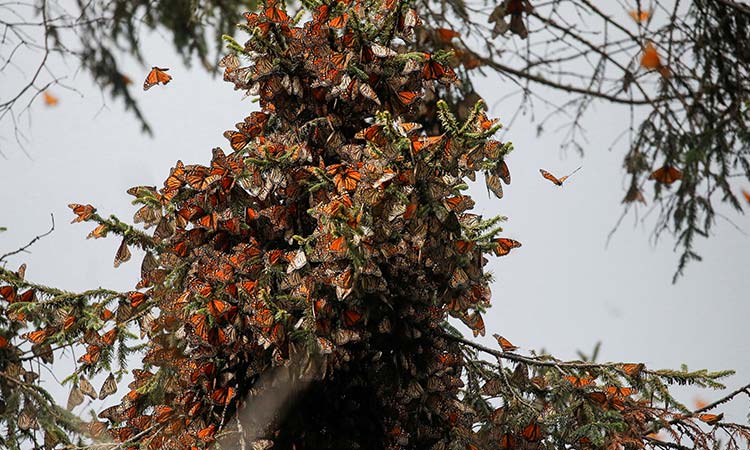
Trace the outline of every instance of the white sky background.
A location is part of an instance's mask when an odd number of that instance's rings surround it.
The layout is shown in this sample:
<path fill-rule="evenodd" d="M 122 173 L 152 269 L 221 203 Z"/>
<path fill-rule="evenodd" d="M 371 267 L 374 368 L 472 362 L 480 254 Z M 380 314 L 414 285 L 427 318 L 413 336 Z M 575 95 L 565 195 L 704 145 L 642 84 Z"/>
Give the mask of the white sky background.
<path fill-rule="evenodd" d="M 524 246 L 487 265 L 497 277 L 493 287 L 494 306 L 486 316 L 488 336 L 480 341 L 493 346 L 492 332 L 498 332 L 526 350 L 543 348 L 560 358 L 576 358 L 576 349 L 589 353 L 597 341 L 603 341 L 600 360 L 644 362 L 651 368 L 678 368 L 684 362 L 689 368 L 736 369 L 738 374 L 726 381 L 730 389 L 750 382 L 750 303 L 747 299 L 750 291 L 750 238 L 720 218 L 711 239 L 696 242 L 704 262 L 692 263 L 675 286 L 670 282 L 678 261 L 669 235 L 653 246 L 650 233 L 657 214 L 654 210 L 643 224 L 628 215 L 606 249 L 606 236 L 621 214 L 626 184 L 621 161 L 627 147 L 625 139 L 610 149 L 613 140 L 627 126 L 628 110 L 596 102 L 584 120 L 588 135 L 584 158 L 560 150 L 561 134 L 548 133 L 538 136 L 529 115 L 518 118 L 506 136 L 517 148 L 507 159 L 513 179 L 502 200 L 488 197 L 482 185 L 472 188 L 479 212 L 487 216 L 497 214 L 509 216 L 504 235 L 520 240 Z M 102 287 L 130 290 L 137 281 L 142 253 L 134 251 L 134 259 L 115 270 L 112 263 L 119 239 L 85 240 L 93 225 L 69 223 L 73 216 L 67 203 L 92 203 L 103 215 L 114 214 L 129 222 L 135 210 L 125 190 L 135 185 L 161 185 L 178 158 L 187 163 L 209 163 L 213 146 L 230 147 L 221 134 L 257 107 L 229 84 L 208 75 L 200 65 L 188 70 L 180 63 L 167 37 L 152 34 L 142 41 L 148 64 L 171 68 L 172 83 L 143 92 L 140 85 L 148 70 L 132 62 L 124 71 L 135 81 L 131 88 L 155 131 L 154 139 L 141 135 L 139 125 L 120 103 L 101 96 L 86 74 L 74 74 L 75 66 L 57 64 L 59 74 L 70 74 L 63 82 L 77 89 L 78 93 L 58 86 L 50 90 L 61 100 L 57 107 L 47 108 L 39 97 L 19 126 L 28 139 L 29 160 L 15 143 L 8 120 L 0 124 L 0 146 L 8 159 L 0 159 L 0 225 L 9 229 L 0 235 L 0 254 L 13 250 L 49 229 L 49 213 L 55 214 L 56 231 L 33 246 L 28 253 L 10 258 L 10 268 L 27 261 L 29 280 L 72 290 Z M 495 102 L 515 87 L 494 75 L 477 81 L 477 91 L 486 98 L 492 114 L 507 123 L 517 106 L 517 101 Z M 0 75 L 0 98 L 6 98 L 40 56 L 27 53 L 17 63 L 24 71 L 12 68 Z M 540 178 L 539 167 L 563 176 L 580 165 L 584 168 L 560 188 Z M 744 399 L 724 408 L 730 420 L 745 422 L 749 401 Z M 711 402 L 723 393 L 683 389 L 681 398 L 691 406 L 696 396 Z M 717 204 L 744 232 L 750 232 L 750 219 Z M 71 368 L 58 366 L 58 377 L 65 377 Z M 534 112 L 537 118 L 547 114 L 542 106 Z M 638 209 L 639 218 L 649 211 L 650 205 Z"/>

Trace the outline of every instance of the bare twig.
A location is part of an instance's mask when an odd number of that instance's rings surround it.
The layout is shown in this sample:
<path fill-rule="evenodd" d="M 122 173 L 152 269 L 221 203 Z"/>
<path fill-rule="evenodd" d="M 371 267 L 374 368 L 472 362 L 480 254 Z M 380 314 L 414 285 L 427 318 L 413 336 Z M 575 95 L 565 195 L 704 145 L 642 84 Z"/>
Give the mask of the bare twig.
<path fill-rule="evenodd" d="M 47 236 L 53 232 L 55 228 L 55 224 L 54 215 L 50 213 L 51 221 L 51 225 L 50 229 L 46 232 L 33 238 L 29 243 L 22 247 L 14 251 L 5 254 L 0 257 L 0 262 L 2 262 L 8 257 L 25 251 L 39 240 Z"/>

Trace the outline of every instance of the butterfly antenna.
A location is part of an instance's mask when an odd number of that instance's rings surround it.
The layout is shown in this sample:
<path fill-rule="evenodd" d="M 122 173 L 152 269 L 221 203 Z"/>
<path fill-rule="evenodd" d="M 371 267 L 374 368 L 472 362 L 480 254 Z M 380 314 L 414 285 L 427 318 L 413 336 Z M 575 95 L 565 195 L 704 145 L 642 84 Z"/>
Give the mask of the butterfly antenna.
<path fill-rule="evenodd" d="M 580 166 L 572 172 L 568 175 L 567 174 L 567 178 L 568 178 L 577 172 L 583 167 L 581 166 Z"/>

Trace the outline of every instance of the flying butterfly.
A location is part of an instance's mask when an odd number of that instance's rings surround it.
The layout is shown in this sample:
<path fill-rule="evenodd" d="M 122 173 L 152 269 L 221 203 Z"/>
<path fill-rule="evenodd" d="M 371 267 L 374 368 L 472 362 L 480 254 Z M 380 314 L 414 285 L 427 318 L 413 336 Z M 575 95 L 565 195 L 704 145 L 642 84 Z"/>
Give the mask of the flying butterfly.
<path fill-rule="evenodd" d="M 683 178 L 682 172 L 678 169 L 672 166 L 665 165 L 650 174 L 649 179 L 654 180 L 659 183 L 669 185 Z"/>
<path fill-rule="evenodd" d="M 46 106 L 51 107 L 57 106 L 58 102 L 59 104 L 59 99 L 55 96 L 45 90 L 43 93 L 43 100 Z"/>
<path fill-rule="evenodd" d="M 558 178 L 549 172 L 543 169 L 540 169 L 540 172 L 543 177 L 558 186 L 562 186 L 565 181 L 583 167 L 581 166 L 569 174 L 565 176 Z"/>
<path fill-rule="evenodd" d="M 657 50 L 651 42 L 649 42 L 644 46 L 640 62 L 641 66 L 647 69 L 656 69 L 662 66 L 661 60 Z"/>
<path fill-rule="evenodd" d="M 494 251 L 497 256 L 504 256 L 508 254 L 512 249 L 517 248 L 523 246 L 520 242 L 512 239 L 506 238 L 499 238 L 492 241 L 495 245 Z"/>
<path fill-rule="evenodd" d="M 154 66 L 149 73 L 146 78 L 144 82 L 143 87 L 144 91 L 145 91 L 156 85 L 160 83 L 165 85 L 171 81 L 172 77 L 165 72 L 169 70 L 168 68 L 161 68 Z"/>
<path fill-rule="evenodd" d="M 444 43 L 448 43 L 452 41 L 453 38 L 460 36 L 460 33 L 454 30 L 445 28 L 438 28 L 435 30 L 439 40 Z"/>
<path fill-rule="evenodd" d="M 651 17 L 653 11 L 647 11 L 635 9 L 628 11 L 629 16 L 635 21 L 640 24 L 641 23 L 649 22 L 648 21 Z"/>

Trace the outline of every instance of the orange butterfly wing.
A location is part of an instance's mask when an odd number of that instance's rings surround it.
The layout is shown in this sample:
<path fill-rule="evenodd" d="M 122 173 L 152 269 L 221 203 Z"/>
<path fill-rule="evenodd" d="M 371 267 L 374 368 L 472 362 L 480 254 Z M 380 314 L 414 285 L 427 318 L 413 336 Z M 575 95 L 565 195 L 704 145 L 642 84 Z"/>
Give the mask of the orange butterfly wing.
<path fill-rule="evenodd" d="M 651 173 L 649 178 L 663 184 L 669 185 L 673 183 L 678 180 L 682 179 L 683 176 L 681 171 L 677 168 L 670 166 L 666 165 Z"/>
<path fill-rule="evenodd" d="M 653 44 L 649 42 L 643 49 L 640 63 L 643 68 L 647 69 L 657 69 L 662 66 L 659 54 Z"/>
<path fill-rule="evenodd" d="M 412 103 L 417 99 L 419 98 L 419 94 L 416 92 L 407 91 L 403 91 L 398 93 L 398 98 L 400 102 L 404 105 L 408 105 Z"/>
<path fill-rule="evenodd" d="M 635 21 L 639 23 L 643 23 L 648 21 L 650 18 L 652 13 L 650 11 L 630 10 L 628 13 L 631 18 Z"/>
<path fill-rule="evenodd" d="M 563 179 L 559 179 L 549 172 L 543 169 L 540 169 L 540 172 L 543 177 L 558 186 L 561 186 L 563 183 L 565 178 L 567 178 L 568 177 L 563 177 Z"/>
<path fill-rule="evenodd" d="M 169 70 L 168 68 L 161 68 L 154 66 L 149 73 L 146 78 L 144 82 L 143 87 L 144 91 L 145 91 L 158 84 L 161 83 L 165 85 L 171 81 L 172 77 L 165 72 Z"/>
<path fill-rule="evenodd" d="M 56 106 L 59 102 L 58 98 L 47 91 L 43 91 L 43 99 L 46 106 Z"/>
<path fill-rule="evenodd" d="M 700 420 L 709 425 L 713 425 L 717 423 L 723 419 L 724 415 L 725 414 L 721 413 L 719 414 L 701 414 L 698 416 L 699 420 Z"/>
<path fill-rule="evenodd" d="M 522 434 L 523 438 L 530 442 L 536 442 L 541 441 L 542 437 L 542 433 L 540 425 L 537 423 L 532 423 L 527 426 L 523 429 Z"/>
<path fill-rule="evenodd" d="M 750 192 L 747 191 L 743 189 L 742 192 L 742 194 L 745 199 L 749 204 L 750 202 Z"/>

